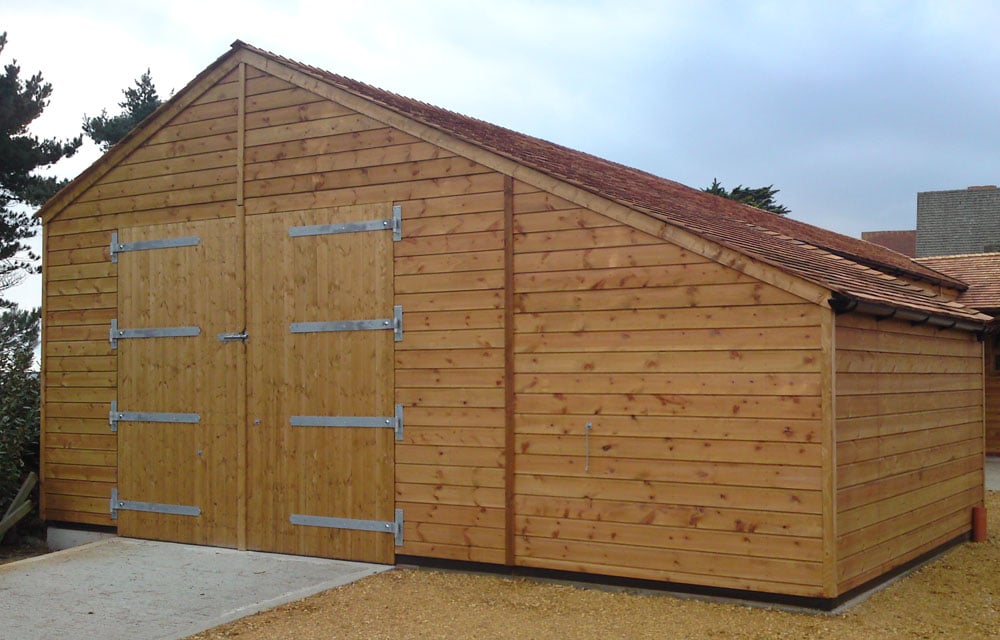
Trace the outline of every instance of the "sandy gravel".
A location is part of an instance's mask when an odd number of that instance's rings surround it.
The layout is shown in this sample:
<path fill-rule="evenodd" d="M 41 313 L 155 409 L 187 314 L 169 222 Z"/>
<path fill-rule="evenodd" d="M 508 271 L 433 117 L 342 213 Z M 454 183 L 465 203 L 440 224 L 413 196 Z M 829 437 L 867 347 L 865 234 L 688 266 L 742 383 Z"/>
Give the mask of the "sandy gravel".
<path fill-rule="evenodd" d="M 425 571 L 391 571 L 191 637 L 200 640 L 342 639 L 537 638 L 557 640 L 629 638 L 722 639 L 830 638 L 835 639 L 934 638 L 1000 638 L 1000 492 L 989 492 L 987 500 L 990 534 L 989 542 L 962 545 L 840 615 L 796 613 L 683 599 L 665 595 L 638 595 L 496 577 Z"/>

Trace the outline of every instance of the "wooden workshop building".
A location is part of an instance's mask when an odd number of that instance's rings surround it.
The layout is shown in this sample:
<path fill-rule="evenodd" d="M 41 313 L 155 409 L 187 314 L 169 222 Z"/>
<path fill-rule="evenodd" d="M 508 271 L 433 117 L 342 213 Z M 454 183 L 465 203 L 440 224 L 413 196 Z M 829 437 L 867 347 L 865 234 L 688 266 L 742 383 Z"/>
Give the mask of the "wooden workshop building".
<path fill-rule="evenodd" d="M 983 329 L 989 318 L 954 301 L 967 285 L 892 251 L 713 196 L 662 178 L 397 95 L 238 43 L 44 206 L 43 456 L 42 517 L 53 522 L 112 527 L 125 536 L 387 563 L 404 556 L 566 571 L 831 600 L 968 534 L 972 508 L 983 505 Z"/>

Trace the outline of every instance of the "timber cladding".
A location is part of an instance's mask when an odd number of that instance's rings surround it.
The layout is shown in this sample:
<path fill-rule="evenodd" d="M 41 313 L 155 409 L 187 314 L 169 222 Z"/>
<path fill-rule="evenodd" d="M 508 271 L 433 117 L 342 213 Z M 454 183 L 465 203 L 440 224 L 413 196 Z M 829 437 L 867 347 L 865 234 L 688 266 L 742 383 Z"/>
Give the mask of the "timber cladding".
<path fill-rule="evenodd" d="M 310 76 L 278 59 L 237 46 L 77 182 L 44 221 L 43 510 L 48 520 L 115 527 L 124 535 L 391 563 L 397 554 L 609 575 L 813 598 L 833 598 L 967 531 L 969 510 L 982 500 L 982 348 L 972 333 L 832 312 L 828 289 L 648 216 L 534 173 Z M 113 346 L 111 324 L 125 331 Z"/>

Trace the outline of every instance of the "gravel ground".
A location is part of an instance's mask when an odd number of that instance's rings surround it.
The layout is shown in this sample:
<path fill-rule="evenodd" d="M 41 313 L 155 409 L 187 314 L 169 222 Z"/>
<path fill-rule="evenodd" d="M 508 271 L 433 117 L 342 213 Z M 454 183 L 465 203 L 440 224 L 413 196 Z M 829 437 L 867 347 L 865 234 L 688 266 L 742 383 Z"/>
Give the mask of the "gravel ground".
<path fill-rule="evenodd" d="M 629 638 L 722 639 L 830 638 L 847 640 L 899 638 L 1000 638 L 1000 491 L 987 494 L 990 538 L 987 542 L 960 546 L 839 615 L 800 613 L 655 595 L 637 595 L 500 577 L 426 571 L 391 571 L 199 634 L 191 639 L 206 640 L 237 638 L 241 640 L 414 639 L 464 638 L 493 639 L 547 638 L 553 640 Z"/>

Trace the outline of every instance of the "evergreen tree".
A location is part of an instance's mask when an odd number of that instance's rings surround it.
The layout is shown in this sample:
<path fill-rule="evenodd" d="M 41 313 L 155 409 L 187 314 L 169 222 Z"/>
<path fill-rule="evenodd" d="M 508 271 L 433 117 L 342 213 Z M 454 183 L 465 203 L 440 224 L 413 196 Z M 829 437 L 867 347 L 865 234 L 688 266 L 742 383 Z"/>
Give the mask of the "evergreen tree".
<path fill-rule="evenodd" d="M 41 140 L 28 133 L 28 126 L 45 110 L 53 88 L 37 73 L 26 80 L 21 80 L 19 67 L 15 61 L 4 66 L 4 72 L 0 77 L 0 293 L 16 284 L 27 273 L 37 272 L 38 256 L 31 252 L 24 241 L 35 236 L 36 223 L 23 206 L 40 206 L 65 183 L 54 178 L 39 176 L 34 172 L 39 168 L 50 166 L 62 158 L 72 156 L 82 141 L 80 137 L 67 141 L 51 139 Z M 4 49 L 7 41 L 6 32 L 0 35 L 0 55 Z M 11 307 L 10 302 L 0 297 L 0 306 Z"/>
<path fill-rule="evenodd" d="M 39 420 L 40 390 L 38 377 L 32 370 L 34 366 L 34 351 L 38 343 L 40 310 L 36 309 L 28 311 L 15 309 L 0 314 L 0 516 L 4 512 L 18 490 L 24 477 L 31 471 L 37 471 L 39 467 Z"/>
<path fill-rule="evenodd" d="M 717 179 L 713 179 L 712 185 L 703 191 L 743 203 L 779 215 L 786 215 L 791 212 L 788 208 L 775 202 L 775 196 L 780 190 L 774 189 L 772 185 L 756 188 L 743 187 L 743 185 L 738 185 L 730 191 L 724 188 Z"/>
<path fill-rule="evenodd" d="M 104 109 L 100 116 L 91 118 L 84 117 L 83 132 L 105 151 L 117 143 L 142 121 L 151 114 L 162 104 L 152 80 L 150 70 L 148 69 L 135 83 L 134 87 L 123 90 L 126 99 L 118 104 L 123 111 L 115 116 L 109 116 Z"/>

